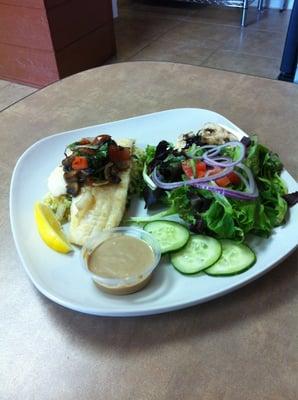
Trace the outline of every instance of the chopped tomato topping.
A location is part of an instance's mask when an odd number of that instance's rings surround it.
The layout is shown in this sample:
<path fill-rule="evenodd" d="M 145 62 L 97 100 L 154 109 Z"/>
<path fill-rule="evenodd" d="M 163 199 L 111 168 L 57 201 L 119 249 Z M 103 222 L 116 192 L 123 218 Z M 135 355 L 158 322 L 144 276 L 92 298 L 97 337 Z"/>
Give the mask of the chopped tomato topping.
<path fill-rule="evenodd" d="M 110 160 L 113 162 L 121 161 L 126 161 L 130 160 L 130 149 L 128 148 L 115 145 L 110 145 L 109 148 L 108 152 Z"/>
<path fill-rule="evenodd" d="M 91 143 L 89 139 L 85 138 L 84 138 L 80 140 L 79 144 L 82 145 L 90 144 Z"/>
<path fill-rule="evenodd" d="M 72 169 L 76 170 L 87 169 L 88 167 L 88 161 L 85 157 L 79 156 L 75 156 L 72 162 Z"/>

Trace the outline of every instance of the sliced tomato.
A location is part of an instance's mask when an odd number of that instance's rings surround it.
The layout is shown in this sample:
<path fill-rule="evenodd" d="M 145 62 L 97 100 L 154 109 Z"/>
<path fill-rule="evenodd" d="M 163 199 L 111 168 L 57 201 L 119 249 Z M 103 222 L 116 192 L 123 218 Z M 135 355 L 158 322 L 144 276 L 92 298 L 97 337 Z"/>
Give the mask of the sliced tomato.
<path fill-rule="evenodd" d="M 204 162 L 200 161 L 197 161 L 196 164 L 196 176 L 199 178 L 204 177 L 206 173 L 207 167 L 207 166 Z"/>
<path fill-rule="evenodd" d="M 110 145 L 109 148 L 108 152 L 109 156 L 109 159 L 113 162 L 121 161 L 121 162 L 130 160 L 130 149 L 126 147 L 123 147 L 115 145 Z"/>
<path fill-rule="evenodd" d="M 233 172 L 230 172 L 227 176 L 232 184 L 237 185 L 239 185 L 241 183 L 241 179 L 239 177 L 236 173 L 232 171 Z"/>
<path fill-rule="evenodd" d="M 221 178 L 215 180 L 216 184 L 222 187 L 225 187 L 231 184 L 238 185 L 240 184 L 241 180 L 237 174 L 236 174 L 232 171 L 227 175 Z"/>
<path fill-rule="evenodd" d="M 231 182 L 228 176 L 224 176 L 224 177 L 217 179 L 215 181 L 218 186 L 224 187 L 228 186 Z"/>
<path fill-rule="evenodd" d="M 194 175 L 193 177 L 193 171 L 192 167 L 188 161 L 182 161 L 181 166 L 182 164 L 182 169 L 184 173 L 188 178 L 193 179 Z"/>

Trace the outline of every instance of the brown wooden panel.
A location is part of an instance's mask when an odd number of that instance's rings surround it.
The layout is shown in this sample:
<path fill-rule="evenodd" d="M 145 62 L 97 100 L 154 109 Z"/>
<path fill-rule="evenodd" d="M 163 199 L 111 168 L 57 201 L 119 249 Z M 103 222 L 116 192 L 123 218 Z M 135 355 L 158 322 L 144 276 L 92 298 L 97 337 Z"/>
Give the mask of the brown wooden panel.
<path fill-rule="evenodd" d="M 55 57 L 53 52 L 14 46 L 0 43 L 0 78 L 8 79 L 20 82 L 28 83 L 37 86 L 44 86 L 59 79 Z"/>
<path fill-rule="evenodd" d="M 3 4 L 17 6 L 33 8 L 44 8 L 44 1 L 42 0 L 0 0 L 0 4 Z"/>
<path fill-rule="evenodd" d="M 115 41 L 113 27 L 108 24 L 85 36 L 71 45 L 56 53 L 57 64 L 59 69 L 60 77 L 64 77 L 80 71 L 101 65 L 110 57 L 115 54 Z"/>
<path fill-rule="evenodd" d="M 82 37 L 92 31 L 105 24 L 113 23 L 111 0 L 70 0 L 72 1 L 67 1 L 54 8 L 47 10 L 49 25 L 51 31 L 53 44 L 55 49 L 59 50 Z"/>
<path fill-rule="evenodd" d="M 0 4 L 0 42 L 3 43 L 32 48 L 48 50 L 52 50 L 52 42 L 45 10 L 36 8 L 18 7 L 8 5 Z"/>
<path fill-rule="evenodd" d="M 47 9 L 51 9 L 49 8 L 55 7 L 63 3 L 71 2 L 71 0 L 43 0 L 44 4 L 46 8 Z M 81 0 L 82 5 L 84 2 L 84 0 Z M 98 1 L 101 2 L 101 0 Z"/>

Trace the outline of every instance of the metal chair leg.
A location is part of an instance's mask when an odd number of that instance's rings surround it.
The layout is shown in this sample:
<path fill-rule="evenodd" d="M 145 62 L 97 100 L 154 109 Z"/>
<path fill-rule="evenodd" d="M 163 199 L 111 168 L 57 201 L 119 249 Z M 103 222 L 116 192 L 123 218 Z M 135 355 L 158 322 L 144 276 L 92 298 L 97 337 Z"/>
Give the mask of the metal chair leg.
<path fill-rule="evenodd" d="M 287 6 L 288 0 L 284 0 L 283 3 L 283 4 L 279 11 L 282 12 L 286 10 L 287 8 Z"/>
<path fill-rule="evenodd" d="M 240 23 L 242 27 L 245 27 L 246 25 L 247 14 L 248 6 L 248 0 L 243 0 L 243 6 L 242 10 L 241 21 Z"/>
<path fill-rule="evenodd" d="M 263 0 L 258 0 L 258 4 L 257 7 L 258 11 L 262 11 L 263 7 Z M 286 1 L 288 0 L 284 0 Z"/>

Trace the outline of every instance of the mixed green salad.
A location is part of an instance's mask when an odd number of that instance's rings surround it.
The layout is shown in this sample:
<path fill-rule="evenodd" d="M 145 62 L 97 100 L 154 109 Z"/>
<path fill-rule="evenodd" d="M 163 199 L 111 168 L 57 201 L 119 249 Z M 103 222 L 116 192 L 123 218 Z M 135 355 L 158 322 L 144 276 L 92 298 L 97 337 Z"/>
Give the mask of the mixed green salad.
<path fill-rule="evenodd" d="M 280 176 L 283 166 L 278 155 L 259 143 L 257 136 L 244 137 L 242 141 L 233 141 L 218 145 L 207 145 L 201 142 L 199 135 L 186 138 L 184 147 L 178 149 L 172 144 L 162 140 L 157 146 L 147 146 L 144 154 L 143 187 L 143 192 L 146 208 L 152 210 L 157 207 L 164 207 L 163 211 L 149 216 L 133 217 L 130 221 L 140 223 L 150 222 L 177 214 L 187 224 L 192 232 L 210 235 L 217 238 L 232 239 L 242 242 L 249 233 L 264 237 L 269 237 L 273 229 L 285 222 L 288 208 L 287 188 Z"/>
<path fill-rule="evenodd" d="M 241 141 L 217 124 L 208 124 L 206 128 L 201 130 L 196 134 L 191 133 L 182 135 L 175 145 L 162 139 L 157 146 L 148 145 L 143 153 L 138 157 L 138 161 L 139 179 L 134 181 L 134 185 L 143 196 L 147 208 L 151 215 L 129 218 L 130 223 L 139 223 L 158 240 L 163 254 L 168 253 L 172 265 L 182 274 L 195 274 L 201 271 L 213 276 L 226 276 L 238 274 L 250 268 L 256 262 L 256 256 L 253 250 L 244 243 L 248 233 L 267 238 L 272 234 L 272 230 L 286 221 L 288 208 L 298 201 L 298 192 L 288 194 L 287 187 L 281 176 L 283 167 L 279 156 L 260 143 L 256 136 L 244 137 Z M 162 208 L 162 211 L 154 212 L 157 208 Z M 142 167 L 142 178 L 140 174 Z"/>

